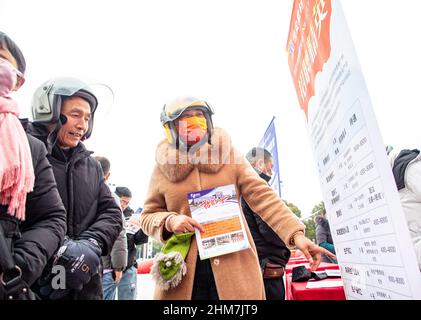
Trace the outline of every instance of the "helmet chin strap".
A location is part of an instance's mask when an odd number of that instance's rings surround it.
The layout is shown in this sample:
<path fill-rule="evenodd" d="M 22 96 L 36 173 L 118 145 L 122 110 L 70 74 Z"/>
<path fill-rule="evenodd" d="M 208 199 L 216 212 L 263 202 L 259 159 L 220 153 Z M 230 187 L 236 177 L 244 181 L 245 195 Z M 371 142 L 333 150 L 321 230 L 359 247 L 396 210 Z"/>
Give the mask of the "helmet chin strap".
<path fill-rule="evenodd" d="M 52 154 L 52 150 L 56 144 L 58 139 L 58 132 L 67 121 L 67 117 L 66 116 L 61 114 L 55 128 L 54 129 L 48 136 L 47 139 L 47 150 L 48 154 Z"/>

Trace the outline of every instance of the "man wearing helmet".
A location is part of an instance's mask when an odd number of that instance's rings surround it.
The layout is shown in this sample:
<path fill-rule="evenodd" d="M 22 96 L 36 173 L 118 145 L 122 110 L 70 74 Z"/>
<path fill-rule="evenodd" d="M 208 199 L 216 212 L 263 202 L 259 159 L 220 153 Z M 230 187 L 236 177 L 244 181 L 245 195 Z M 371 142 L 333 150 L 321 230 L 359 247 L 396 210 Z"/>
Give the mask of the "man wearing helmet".
<path fill-rule="evenodd" d="M 41 85 L 35 92 L 32 104 L 33 121 L 27 130 L 45 143 L 49 152 L 48 158 L 53 168 L 60 195 L 67 210 L 67 238 L 58 252 L 51 266 L 45 270 L 44 277 L 38 282 L 40 295 L 47 299 L 103 299 L 101 274 L 100 257 L 109 253 L 122 228 L 122 214 L 120 210 L 104 180 L 102 170 L 98 162 L 91 157 L 92 152 L 87 150 L 81 141 L 89 137 L 92 131 L 94 113 L 98 103 L 97 98 L 86 84 L 76 79 L 70 78 L 55 78 Z M 53 288 L 51 268 L 57 265 L 65 268 L 66 282 L 64 287 Z"/>
<path fill-rule="evenodd" d="M 203 233 L 203 228 L 196 220 L 192 219 L 186 193 L 235 184 L 238 197 L 242 196 L 253 210 L 291 247 L 295 246 L 303 252 L 309 260 L 314 271 L 320 263 L 320 253 L 331 254 L 324 249 L 317 246 L 303 235 L 304 226 L 269 186 L 257 174 L 248 161 L 232 147 L 230 138 L 226 132 L 219 128 L 213 128 L 212 118 L 213 110 L 206 101 L 193 98 L 182 98 L 165 105 L 161 114 L 161 119 L 167 138 L 159 143 L 156 153 L 156 165 L 152 174 L 148 194 L 141 217 L 141 227 L 145 233 L 164 243 L 174 234 L 193 232 L 196 227 Z M 248 249 L 200 261 L 196 240 L 191 242 L 185 261 L 187 268 L 187 272 L 178 285 L 172 288 L 156 286 L 155 298 L 162 299 L 265 299 L 265 292 L 255 246 L 249 230 L 246 225 L 247 236 L 252 246 Z"/>

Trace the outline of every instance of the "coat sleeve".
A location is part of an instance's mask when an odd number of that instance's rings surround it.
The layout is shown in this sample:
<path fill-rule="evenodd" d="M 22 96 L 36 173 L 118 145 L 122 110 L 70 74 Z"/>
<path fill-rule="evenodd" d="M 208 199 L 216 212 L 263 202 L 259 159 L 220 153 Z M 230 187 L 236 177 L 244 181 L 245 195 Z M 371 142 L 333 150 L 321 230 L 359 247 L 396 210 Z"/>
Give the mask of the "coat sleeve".
<path fill-rule="evenodd" d="M 265 181 L 260 178 L 252 167 L 245 158 L 241 158 L 239 164 L 235 165 L 237 169 L 237 184 L 241 196 L 243 196 L 249 207 L 265 221 L 279 236 L 283 240 L 285 244 L 289 246 L 292 235 L 299 230 L 304 232 L 305 227 L 293 213 L 278 196 L 273 189 L 269 187 Z"/>
<path fill-rule="evenodd" d="M 16 264 L 21 268 L 24 280 L 30 285 L 40 276 L 48 261 L 61 245 L 66 233 L 66 212 L 58 191 L 52 168 L 46 157 L 47 153 L 44 145 L 40 141 L 28 136 L 30 143 L 34 166 L 35 179 L 34 188 L 32 192 L 28 194 L 26 204 L 26 219 L 21 226 L 21 238 L 14 242 L 14 256 Z"/>
<path fill-rule="evenodd" d="M 111 255 L 111 264 L 113 269 L 117 271 L 121 271 L 125 269 L 127 265 L 128 256 L 127 239 L 126 230 L 123 228 L 113 246 L 111 252 L 110 257 Z"/>
<path fill-rule="evenodd" d="M 421 185 L 420 181 L 421 177 L 421 159 L 420 161 L 413 162 L 415 163 L 409 165 L 405 173 L 405 185 L 407 189 L 411 191 L 418 202 L 421 202 Z M 421 214 L 420 216 L 420 222 L 421 220 Z"/>
<path fill-rule="evenodd" d="M 149 188 L 147 196 L 144 204 L 144 208 L 142 212 L 140 220 L 141 224 L 141 229 L 148 235 L 161 242 L 161 243 L 165 243 L 166 241 L 163 236 L 165 219 L 172 214 L 179 214 L 175 212 L 168 212 L 164 196 L 159 189 L 159 180 L 162 179 L 161 174 L 158 167 L 156 165 L 155 167 L 150 180 Z"/>
<path fill-rule="evenodd" d="M 121 231 L 123 227 L 122 213 L 120 208 L 113 197 L 109 188 L 105 183 L 104 179 L 100 178 L 99 183 L 97 215 L 96 219 L 92 225 L 86 230 L 80 234 L 79 238 L 83 239 L 92 238 L 98 241 L 102 247 L 102 255 L 105 256 L 110 253 L 114 243 Z M 95 161 L 100 176 L 102 177 L 102 172 L 99 164 Z"/>

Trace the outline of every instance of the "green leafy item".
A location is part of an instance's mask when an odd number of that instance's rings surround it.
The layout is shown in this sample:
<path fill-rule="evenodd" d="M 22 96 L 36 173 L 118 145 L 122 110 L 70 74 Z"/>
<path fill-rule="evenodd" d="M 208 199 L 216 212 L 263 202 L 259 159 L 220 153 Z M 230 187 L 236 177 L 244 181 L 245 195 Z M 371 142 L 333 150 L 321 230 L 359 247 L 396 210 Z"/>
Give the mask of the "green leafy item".
<path fill-rule="evenodd" d="M 155 256 L 153 265 L 151 271 L 152 276 L 156 283 L 161 289 L 166 290 L 176 287 L 181 281 L 187 270 L 185 259 L 190 248 L 191 239 L 195 232 L 188 232 L 190 233 L 174 234 L 171 236 L 163 247 L 160 253 Z"/>

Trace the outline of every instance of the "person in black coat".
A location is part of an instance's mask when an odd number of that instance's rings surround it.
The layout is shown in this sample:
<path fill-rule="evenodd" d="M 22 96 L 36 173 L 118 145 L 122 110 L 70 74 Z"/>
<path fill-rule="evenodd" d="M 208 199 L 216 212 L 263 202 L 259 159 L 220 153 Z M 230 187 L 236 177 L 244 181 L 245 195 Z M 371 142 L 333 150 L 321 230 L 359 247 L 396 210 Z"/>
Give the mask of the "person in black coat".
<path fill-rule="evenodd" d="M 285 244 L 271 228 L 262 220 L 258 214 L 254 213 L 243 198 L 241 198 L 241 206 L 246 219 L 255 244 L 264 277 L 264 283 L 267 300 L 285 300 L 285 289 L 283 279 L 284 268 L 290 257 L 290 251 Z M 255 147 L 249 151 L 246 157 L 261 178 L 268 182 L 271 177 L 273 164 L 272 155 L 265 149 Z M 267 274 L 265 277 L 265 269 Z"/>
<path fill-rule="evenodd" d="M 98 103 L 97 98 L 86 84 L 77 79 L 69 78 L 55 78 L 44 83 L 36 90 L 32 104 L 33 121 L 27 130 L 46 144 L 49 153 L 48 158 L 53 167 L 60 195 L 67 210 L 67 239 L 57 254 L 52 266 L 63 266 L 65 271 L 65 285 L 60 288 L 52 288 L 51 281 L 51 270 L 46 270 L 44 281 L 39 282 L 39 291 L 42 296 L 51 299 L 103 299 L 102 282 L 102 274 L 100 256 L 108 255 L 122 228 L 122 220 L 121 211 L 105 182 L 100 164 L 91 156 L 92 152 L 87 150 L 81 141 L 88 138 L 92 132 L 94 114 Z"/>
<path fill-rule="evenodd" d="M 329 222 L 326 217 L 326 211 L 327 210 L 323 209 L 315 216 L 314 220 L 316 225 L 315 234 L 316 238 L 316 242 L 320 247 L 324 248 L 330 252 L 336 254 L 335 248 L 332 237 Z M 322 253 L 322 262 L 332 263 L 337 264 L 337 260 L 336 257 L 330 257 Z"/>
<path fill-rule="evenodd" d="M 128 250 L 127 249 L 127 237 L 125 228 L 123 228 L 114 244 L 112 249 L 109 255 L 101 257 L 103 268 L 103 290 L 104 300 L 115 300 L 117 286 L 121 279 L 123 274 L 123 272 L 127 265 Z M 111 164 L 108 158 L 101 156 L 95 156 L 94 158 L 99 162 L 103 171 L 104 179 L 109 187 L 108 180 L 111 174 L 110 167 L 111 169 Z M 113 191 L 112 194 L 117 204 L 120 206 L 120 199 Z M 121 212 L 123 222 L 124 220 L 123 212 Z"/>
<path fill-rule="evenodd" d="M 116 188 L 115 193 L 120 199 L 120 203 L 126 222 L 127 245 L 128 255 L 127 266 L 123 272 L 123 275 L 117 287 L 118 293 L 118 300 L 135 300 L 137 295 L 137 264 L 136 255 L 137 251 L 136 246 L 148 242 L 148 237 L 142 230 L 134 225 L 130 221 L 134 212 L 129 206 L 132 196 L 130 188 L 120 186 Z"/>
<path fill-rule="evenodd" d="M 29 147 L 34 177 L 33 191 L 26 194 L 24 205 L 24 219 L 18 219 L 16 214 L 10 213 L 9 204 L 1 204 L 6 199 L 1 199 L 2 194 L 0 191 L 0 227 L 5 238 L 9 252 L 11 252 L 16 265 L 21 271 L 21 277 L 29 287 L 39 278 L 48 261 L 60 246 L 64 238 L 66 230 L 66 212 L 59 194 L 51 166 L 46 157 L 47 153 L 45 147 L 41 142 L 29 135 L 26 136 Z M 20 72 L 13 90 L 18 90 L 24 81 L 23 77 L 26 67 L 24 56 L 16 44 L 4 33 L 0 31 L 0 59 L 5 60 Z M 0 281 L 0 300 L 15 298 L 9 294 L 3 284 L 9 280 L 7 271 L 0 266 L 0 273 L 2 281 Z M 11 140 L 7 140 L 0 136 L 0 142 L 4 148 L 18 141 L 13 141 L 14 136 Z M 0 126 L 4 125 L 4 117 L 0 116 Z M 0 182 L 2 179 L 1 175 L 5 168 L 0 166 Z M 0 251 L 0 257 L 3 261 L 5 254 Z M 15 128 L 21 130 L 25 138 L 24 128 Z M 1 76 L 5 75 L 0 71 Z"/>

